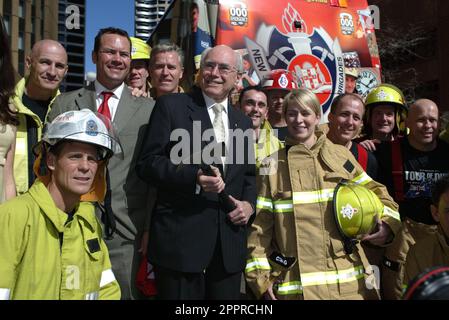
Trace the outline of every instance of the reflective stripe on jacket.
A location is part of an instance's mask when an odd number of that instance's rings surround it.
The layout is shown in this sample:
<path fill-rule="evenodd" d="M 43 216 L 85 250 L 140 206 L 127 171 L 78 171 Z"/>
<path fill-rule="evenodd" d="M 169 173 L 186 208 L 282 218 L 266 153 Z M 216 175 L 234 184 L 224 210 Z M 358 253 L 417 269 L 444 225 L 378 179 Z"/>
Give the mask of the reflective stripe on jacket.
<path fill-rule="evenodd" d="M 34 146 L 28 146 L 27 126 L 26 117 L 27 116 L 31 117 L 35 123 L 37 128 L 38 139 L 41 139 L 43 124 L 39 117 L 22 103 L 22 98 L 25 90 L 26 80 L 24 77 L 17 84 L 15 88 L 15 96 L 13 99 L 13 103 L 18 112 L 19 125 L 17 129 L 16 145 L 14 163 L 14 174 L 16 185 L 17 193 L 22 194 L 28 190 L 29 181 L 28 172 L 28 149 Z M 60 95 L 58 90 L 49 106 L 52 104 L 57 95 Z"/>
<path fill-rule="evenodd" d="M 368 290 L 365 281 L 370 282 L 372 277 L 366 273 L 373 268 L 367 268 L 365 256 L 360 245 L 356 246 L 352 254 L 346 254 L 343 241 L 334 220 L 332 203 L 334 190 L 341 179 L 351 180 L 365 186 L 375 192 L 385 206 L 384 214 L 381 219 L 387 223 L 395 234 L 400 227 L 400 222 L 397 204 L 392 200 L 384 186 L 374 181 L 366 174 L 347 148 L 333 144 L 319 131 L 317 143 L 310 149 L 301 144 L 282 149 L 275 155 L 266 159 L 262 167 L 267 167 L 267 175 L 259 175 L 256 217 L 251 227 L 248 243 L 249 257 L 245 273 L 250 287 L 259 298 L 273 282 L 276 296 L 280 299 L 364 299 L 377 297 L 375 290 Z M 294 257 L 298 260 L 290 267 L 269 260 L 273 253 L 278 253 L 285 257 Z M 352 164 L 346 166 L 348 160 Z"/>
<path fill-rule="evenodd" d="M 63 300 L 72 299 L 81 300 L 104 299 L 120 299 L 120 289 L 112 271 L 107 248 L 102 238 L 100 225 L 94 213 L 94 207 L 91 203 L 83 202 L 76 209 L 71 221 L 68 221 L 68 215 L 57 208 L 47 189 L 40 180 L 36 180 L 32 187 L 24 194 L 1 205 L 0 212 L 0 299 L 10 299 L 27 300 L 31 299 L 48 300 Z"/>

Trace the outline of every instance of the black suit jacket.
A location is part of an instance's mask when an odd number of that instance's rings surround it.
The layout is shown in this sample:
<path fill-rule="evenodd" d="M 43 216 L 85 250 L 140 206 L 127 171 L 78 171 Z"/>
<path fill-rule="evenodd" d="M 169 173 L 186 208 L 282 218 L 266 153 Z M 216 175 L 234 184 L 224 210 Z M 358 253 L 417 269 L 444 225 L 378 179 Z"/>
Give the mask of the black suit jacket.
<path fill-rule="evenodd" d="M 206 268 L 212 257 L 217 239 L 221 242 L 224 264 L 227 272 L 238 272 L 244 269 L 247 253 L 247 233 L 246 226 L 236 226 L 231 223 L 219 202 L 217 194 L 202 191 L 196 195 L 196 184 L 199 161 L 193 163 L 207 146 L 211 146 L 209 139 L 199 141 L 206 129 L 213 129 L 201 91 L 197 87 L 189 94 L 174 94 L 163 96 L 158 99 L 151 117 L 137 165 L 137 173 L 144 180 L 156 186 L 158 193 L 155 209 L 152 214 L 148 255 L 152 263 L 163 267 L 182 272 L 201 272 Z M 239 143 L 234 139 L 229 153 L 233 154 L 233 163 L 226 165 L 226 174 L 224 178 L 227 193 L 239 200 L 248 201 L 255 209 L 256 195 L 254 155 L 252 137 L 251 120 L 242 113 L 228 106 L 229 129 L 241 129 L 247 133 L 247 138 Z M 184 150 L 181 150 L 179 142 L 182 138 Z M 178 159 L 185 159 L 179 164 Z"/>

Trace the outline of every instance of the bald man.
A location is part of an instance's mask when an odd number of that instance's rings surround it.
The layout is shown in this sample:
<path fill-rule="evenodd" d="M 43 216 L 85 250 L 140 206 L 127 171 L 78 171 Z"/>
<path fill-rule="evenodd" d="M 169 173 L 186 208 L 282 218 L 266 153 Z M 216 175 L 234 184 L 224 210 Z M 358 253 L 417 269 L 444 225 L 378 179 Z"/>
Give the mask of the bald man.
<path fill-rule="evenodd" d="M 400 138 L 395 142 L 383 142 L 375 153 L 379 164 L 379 182 L 386 185 L 391 195 L 400 206 L 399 210 L 403 224 L 403 229 L 393 242 L 386 250 L 382 282 L 385 299 L 400 299 L 404 264 L 409 247 L 424 237 L 435 232 L 436 228 L 436 223 L 432 217 L 430 208 L 431 204 L 431 190 L 433 183 L 442 177 L 449 174 L 449 145 L 438 138 L 438 122 L 439 114 L 438 107 L 433 101 L 426 99 L 420 99 L 411 105 L 405 122 L 410 131 L 408 136 Z"/>
<path fill-rule="evenodd" d="M 49 106 L 59 93 L 58 89 L 68 70 L 67 61 L 67 54 L 63 46 L 58 42 L 51 40 L 42 40 L 35 43 L 33 47 L 30 55 L 26 57 L 25 64 L 27 71 L 27 76 L 17 83 L 15 90 L 15 97 L 13 102 L 18 111 L 20 124 L 17 130 L 16 149 L 14 163 L 14 172 L 18 194 L 25 193 L 34 181 L 34 176 L 32 168 L 34 161 L 34 155 L 31 149 L 40 139 L 45 118 L 49 110 Z"/>

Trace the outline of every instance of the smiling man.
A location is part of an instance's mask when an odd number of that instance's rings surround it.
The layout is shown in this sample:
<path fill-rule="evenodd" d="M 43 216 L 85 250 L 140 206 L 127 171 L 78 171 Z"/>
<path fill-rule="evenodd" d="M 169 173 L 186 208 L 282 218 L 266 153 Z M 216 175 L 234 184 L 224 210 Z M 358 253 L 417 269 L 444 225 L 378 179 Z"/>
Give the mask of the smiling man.
<path fill-rule="evenodd" d="M 270 123 L 266 120 L 268 111 L 267 97 L 261 86 L 249 86 L 242 90 L 239 97 L 239 104 L 240 108 L 247 116 L 251 118 L 255 141 L 255 149 L 256 165 L 258 169 L 263 159 L 272 154 L 284 146 L 279 140 L 274 133 Z"/>
<path fill-rule="evenodd" d="M 229 94 L 239 80 L 243 69 L 242 57 L 227 46 L 221 45 L 204 51 L 201 60 L 198 83 L 191 93 L 169 94 L 158 98 L 145 137 L 145 142 L 139 157 L 137 171 L 140 177 L 157 188 L 157 198 L 151 219 L 148 259 L 154 266 L 157 291 L 160 299 L 239 299 L 242 272 L 245 266 L 247 233 L 247 222 L 254 212 L 256 195 L 255 184 L 255 170 L 251 139 L 242 139 L 238 145 L 237 133 L 251 129 L 252 125 L 250 119 L 230 105 Z M 228 151 L 229 157 L 223 163 L 223 154 L 214 155 L 214 176 L 209 176 L 200 169 L 200 163 L 186 151 L 192 146 L 200 145 L 205 154 L 207 144 L 218 142 Z M 229 194 L 235 209 L 228 209 L 219 199 L 219 193 L 224 190 Z M 172 140 L 174 131 L 181 132 L 184 139 L 176 143 Z M 187 147 L 179 152 L 173 152 L 180 144 Z"/>
<path fill-rule="evenodd" d="M 14 163 L 14 173 L 18 195 L 27 191 L 34 181 L 33 166 L 35 157 L 32 151 L 32 147 L 40 140 L 44 121 L 49 109 L 50 104 L 59 93 L 58 89 L 66 74 L 68 69 L 67 62 L 67 54 L 63 46 L 58 42 L 51 40 L 41 40 L 34 44 L 30 55 L 26 57 L 25 63 L 28 73 L 16 86 L 15 91 L 15 96 L 13 102 L 18 111 L 19 125 L 17 130 L 16 145 Z"/>
<path fill-rule="evenodd" d="M 3 204 L 0 209 L 0 300 L 75 300 L 120 299 L 120 289 L 111 268 L 107 247 L 101 237 L 101 226 L 95 215 L 95 208 L 91 202 L 82 202 L 83 196 L 90 192 L 92 202 L 101 200 L 105 188 L 104 169 L 103 165 L 116 151 L 120 152 L 113 134 L 108 130 L 111 126 L 104 122 L 92 112 L 86 109 L 79 111 L 66 113 L 58 117 L 48 126 L 41 141 L 34 149 L 38 156 L 36 163 L 36 173 L 38 177 L 28 192 Z"/>
<path fill-rule="evenodd" d="M 401 215 L 403 227 L 400 234 L 386 250 L 386 254 L 382 279 L 385 297 L 391 299 L 401 297 L 401 291 L 404 261 L 410 246 L 424 237 L 435 232 L 436 228 L 436 223 L 431 214 L 432 185 L 443 176 L 449 174 L 449 145 L 438 138 L 439 128 L 438 122 L 439 116 L 438 106 L 432 101 L 428 99 L 419 99 L 410 106 L 405 122 L 410 134 L 393 142 L 384 142 L 379 145 L 375 154 L 379 164 L 379 182 L 383 183 L 399 205 L 399 211 Z"/>
<path fill-rule="evenodd" d="M 109 181 L 107 195 L 101 211 L 105 229 L 106 243 L 109 249 L 112 267 L 122 290 L 122 299 L 139 298 L 140 294 L 135 286 L 135 277 L 140 261 L 140 256 L 137 252 L 150 208 L 148 185 L 137 177 L 135 170 L 136 157 L 135 152 L 140 149 L 141 139 L 155 102 L 150 98 L 132 96 L 131 92 L 124 82 L 130 70 L 131 58 L 131 41 L 126 31 L 113 27 L 100 30 L 96 36 L 92 59 L 96 65 L 97 77 L 96 81 L 89 86 L 75 91 L 60 95 L 55 101 L 48 117 L 49 122 L 61 113 L 70 110 L 78 110 L 85 108 L 101 113 L 110 119 L 116 128 L 117 133 L 124 150 L 124 158 L 113 157 L 108 165 Z"/>
<path fill-rule="evenodd" d="M 373 154 L 357 143 L 352 140 L 360 133 L 360 131 L 364 121 L 362 121 L 365 110 L 364 104 L 362 100 L 357 94 L 350 93 L 346 93 L 339 96 L 333 101 L 328 118 L 329 124 L 328 123 L 329 130 L 326 137 L 335 144 L 343 145 L 348 148 L 362 167 L 368 174 L 371 178 L 376 179 L 378 167 L 376 159 Z"/>

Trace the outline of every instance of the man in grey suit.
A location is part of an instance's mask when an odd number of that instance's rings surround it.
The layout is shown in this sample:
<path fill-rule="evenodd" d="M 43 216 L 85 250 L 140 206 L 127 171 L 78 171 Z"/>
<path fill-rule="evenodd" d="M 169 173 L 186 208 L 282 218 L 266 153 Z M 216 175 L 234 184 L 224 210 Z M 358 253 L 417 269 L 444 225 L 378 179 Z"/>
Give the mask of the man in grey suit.
<path fill-rule="evenodd" d="M 145 224 L 149 222 L 147 216 L 150 212 L 149 189 L 148 184 L 139 179 L 135 172 L 136 158 L 140 148 L 142 137 L 155 102 L 148 98 L 132 96 L 130 91 L 124 83 L 130 69 L 131 42 L 126 31 L 115 28 L 106 28 L 100 30 L 95 39 L 95 45 L 92 54 L 93 61 L 96 65 L 97 75 L 96 81 L 89 86 L 78 90 L 60 95 L 55 101 L 46 121 L 51 121 L 59 114 L 69 110 L 77 110 L 88 108 L 109 117 L 112 121 L 123 148 L 123 159 L 115 156 L 108 163 L 108 189 L 103 206 L 97 210 L 102 219 L 113 270 L 120 285 L 122 293 L 122 299 L 135 299 L 141 297 L 135 286 L 136 273 L 141 259 L 139 252 L 141 237 Z"/>

